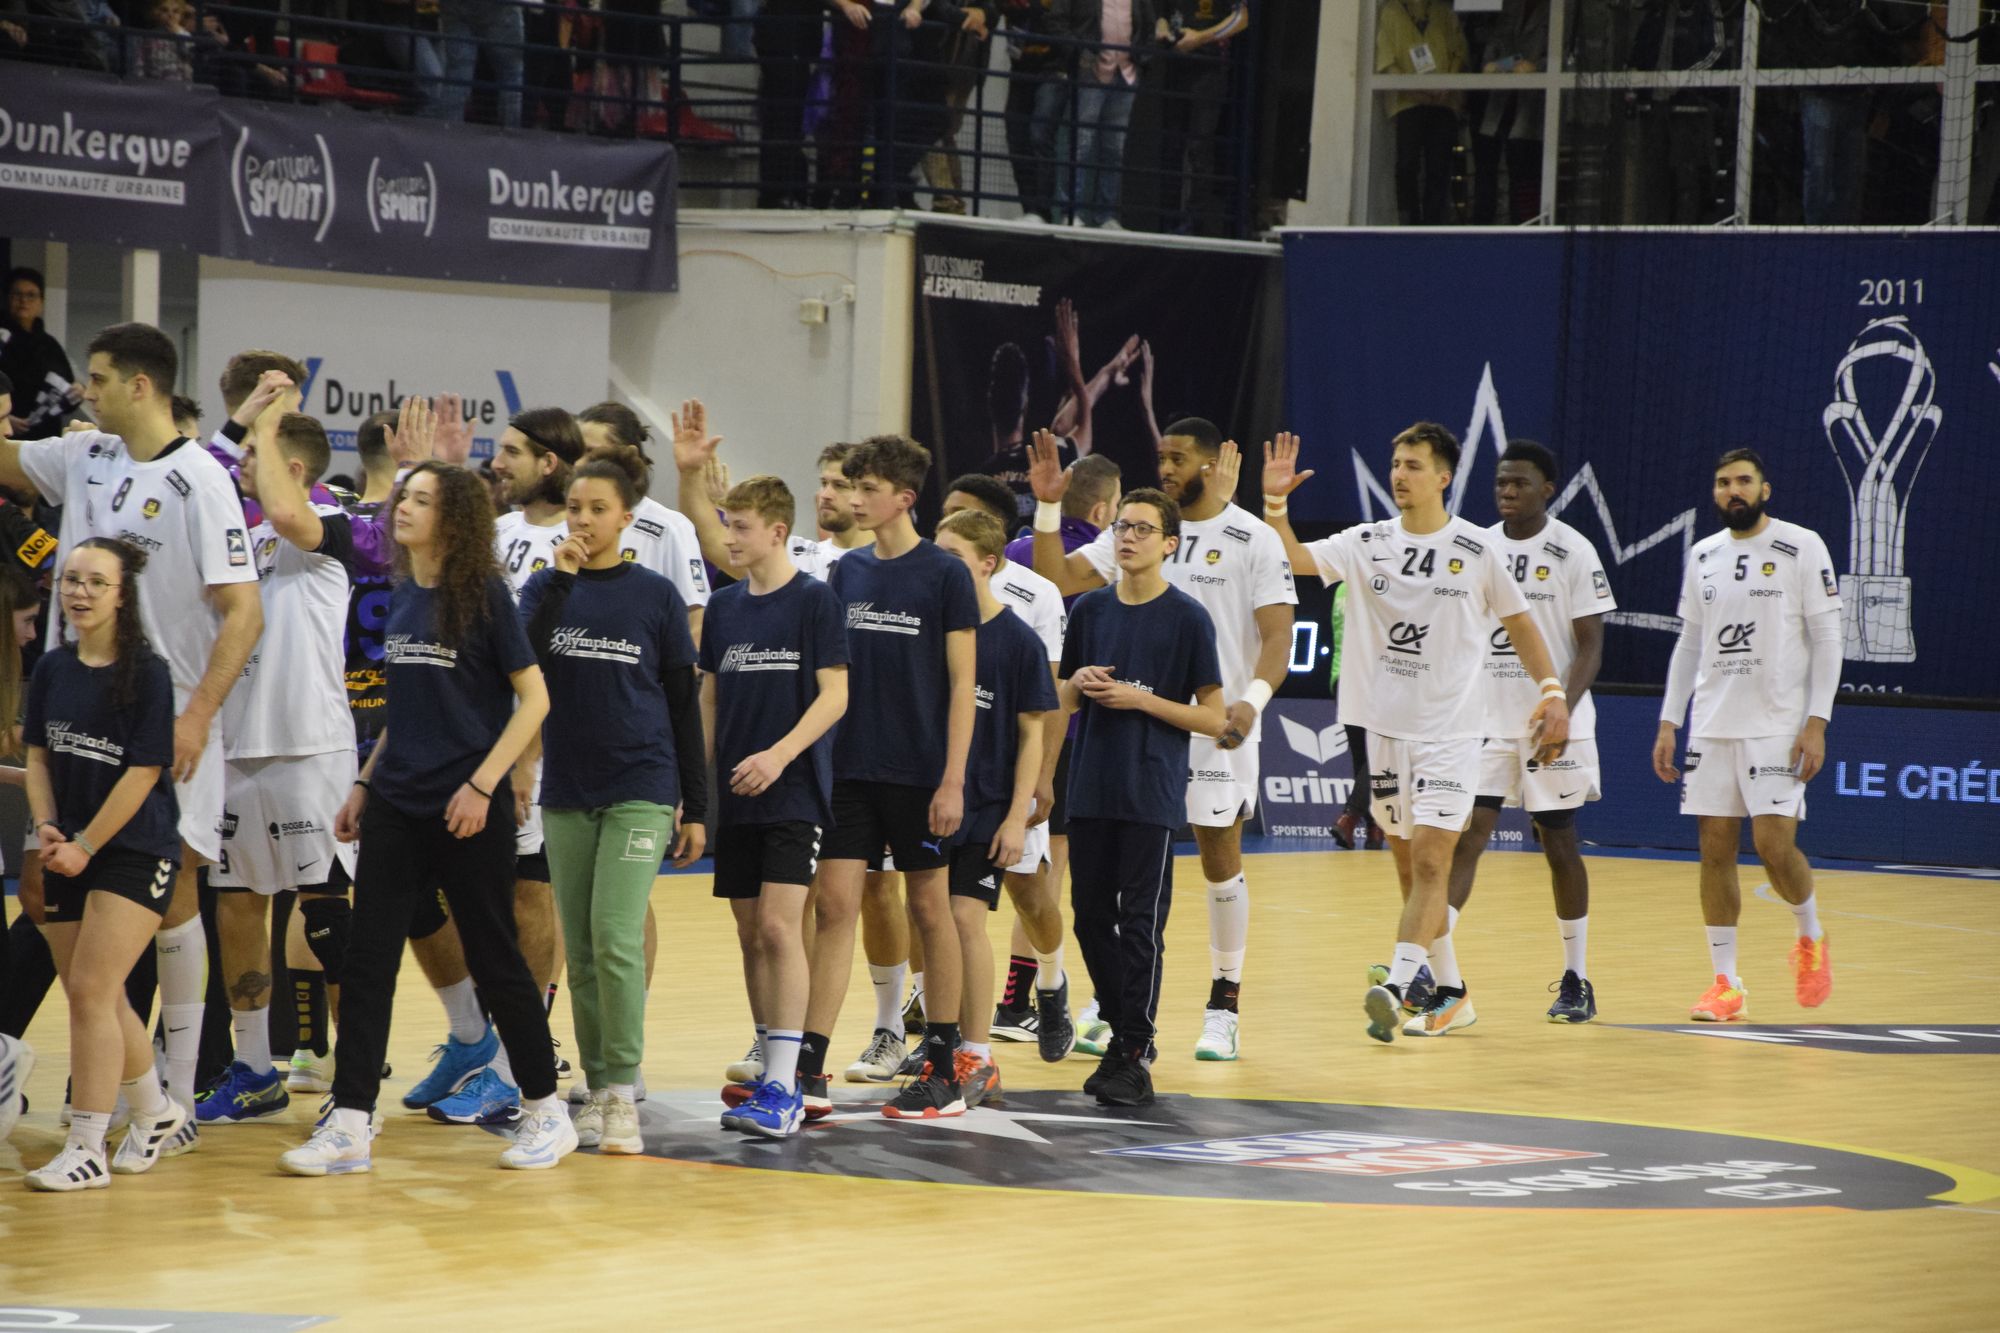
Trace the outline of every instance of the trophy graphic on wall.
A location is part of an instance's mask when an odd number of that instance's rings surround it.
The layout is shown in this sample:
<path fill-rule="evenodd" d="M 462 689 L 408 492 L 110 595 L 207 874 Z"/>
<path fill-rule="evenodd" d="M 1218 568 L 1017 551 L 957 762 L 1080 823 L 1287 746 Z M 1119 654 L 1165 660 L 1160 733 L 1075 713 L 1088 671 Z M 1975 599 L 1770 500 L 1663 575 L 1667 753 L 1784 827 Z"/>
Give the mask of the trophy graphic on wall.
<path fill-rule="evenodd" d="M 1843 600 L 1844 655 L 1848 660 L 1902 662 L 1915 660 L 1910 580 L 1904 573 L 1904 537 L 1910 491 L 1943 417 L 1934 401 L 1936 373 L 1905 315 L 1871 320 L 1854 339 L 1835 371 L 1834 397 L 1823 412 L 1822 425 L 1845 475 L 1851 506 L 1850 559 Z"/>

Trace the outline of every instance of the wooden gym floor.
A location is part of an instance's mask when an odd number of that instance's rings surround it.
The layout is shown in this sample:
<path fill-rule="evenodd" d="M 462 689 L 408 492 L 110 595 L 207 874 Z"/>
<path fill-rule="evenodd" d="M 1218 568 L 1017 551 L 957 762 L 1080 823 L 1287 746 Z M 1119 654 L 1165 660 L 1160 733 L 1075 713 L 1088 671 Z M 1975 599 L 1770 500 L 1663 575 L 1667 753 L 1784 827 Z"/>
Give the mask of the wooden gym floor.
<path fill-rule="evenodd" d="M 442 1017 L 410 964 L 396 1015 L 389 1120 L 370 1175 L 311 1182 L 278 1175 L 273 1160 L 317 1114 L 309 1098 L 273 1122 L 210 1129 L 199 1152 L 85 1196 L 32 1196 L 10 1178 L 54 1153 L 66 1062 L 65 1013 L 54 996 L 28 1035 L 39 1054 L 30 1113 L 0 1153 L 0 1305 L 327 1316 L 338 1329 L 435 1330 L 457 1322 L 540 1328 L 705 1329 L 764 1322 L 841 1328 L 933 1322 L 950 1328 L 1694 1328 L 1991 1329 L 2000 1288 L 2000 881 L 1824 869 L 1818 881 L 1837 974 L 1832 1001 L 1809 1015 L 1791 999 L 1788 913 L 1766 895 L 1745 902 L 1741 958 L 1757 1027 L 1730 1038 L 1678 1031 L 1709 976 L 1689 862 L 1593 857 L 1592 963 L 1602 1011 L 1595 1025 L 1559 1029 L 1541 1018 L 1561 960 L 1540 857 L 1492 853 L 1458 938 L 1480 1023 L 1440 1041 L 1368 1042 L 1359 1005 L 1365 967 L 1389 954 L 1397 901 L 1387 854 L 1326 851 L 1249 857 L 1253 910 L 1240 1062 L 1204 1065 L 1190 1058 L 1206 991 L 1206 922 L 1198 862 L 1180 858 L 1162 1009 L 1161 1105 L 1111 1116 L 1075 1094 L 1092 1061 L 1043 1066 L 1029 1046 L 996 1047 L 1012 1104 L 947 1128 L 836 1117 L 790 1145 L 746 1141 L 712 1126 L 721 1069 L 745 1047 L 749 1026 L 729 916 L 698 875 L 655 883 L 663 940 L 650 1014 L 646 1158 L 576 1156 L 551 1173 L 500 1172 L 495 1134 L 429 1123 L 391 1101 L 422 1071 Z M 856 978 L 829 1064 L 837 1071 L 865 1044 L 873 1006 L 858 949 Z M 992 921 L 1003 969 L 1010 915 Z"/>

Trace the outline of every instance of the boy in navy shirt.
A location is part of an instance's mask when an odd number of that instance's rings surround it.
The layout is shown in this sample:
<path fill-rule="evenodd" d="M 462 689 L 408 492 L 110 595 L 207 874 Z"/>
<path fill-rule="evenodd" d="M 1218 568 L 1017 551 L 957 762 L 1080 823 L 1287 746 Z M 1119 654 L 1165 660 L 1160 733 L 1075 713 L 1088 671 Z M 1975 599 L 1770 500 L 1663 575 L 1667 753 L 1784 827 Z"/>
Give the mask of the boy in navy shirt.
<path fill-rule="evenodd" d="M 1143 1105 L 1153 1100 L 1151 1074 L 1164 933 L 1172 897 L 1172 838 L 1184 820 L 1188 735 L 1218 736 L 1227 724 L 1213 624 L 1199 602 L 1165 582 L 1160 566 L 1179 544 L 1180 512 L 1175 502 L 1155 489 L 1128 493 L 1110 530 L 1121 577 L 1114 585 L 1085 594 L 1072 609 L 1063 655 L 1061 696 L 1064 708 L 1080 713 L 1068 791 L 1074 926 L 1103 1016 L 1113 1029 L 1110 1044 L 1084 1089 L 1108 1105 Z"/>
<path fill-rule="evenodd" d="M 982 620 L 976 632 L 975 723 L 966 779 L 964 824 L 952 854 L 949 881 L 950 904 L 962 955 L 961 1044 L 953 1071 L 968 1109 L 1000 1093 L 1000 1078 L 989 1047 L 994 959 L 984 916 L 996 908 L 1004 874 L 1021 861 L 1041 770 L 1045 724 L 1058 706 L 1043 638 L 994 594 L 990 582 L 1007 533 L 993 516 L 970 508 L 948 515 L 938 527 L 938 545 L 964 562 L 973 579 Z"/>
<path fill-rule="evenodd" d="M 748 1101 L 724 1112 L 723 1126 L 770 1137 L 797 1134 L 805 1112 L 797 1075 L 810 981 L 802 918 L 825 830 L 832 823 L 832 729 L 846 710 L 848 649 L 842 607 L 830 587 L 798 570 L 787 551 L 796 504 L 782 480 L 765 474 L 738 483 L 724 499 L 725 546 L 730 570 L 741 577 L 711 597 L 702 645 L 703 705 L 714 741 L 720 815 L 714 849 L 714 895 L 730 901 L 738 928 L 762 1068 Z"/>
<path fill-rule="evenodd" d="M 962 1114 L 965 1108 L 953 1074 L 958 1037 L 960 950 L 948 903 L 948 851 L 963 817 L 965 768 L 973 731 L 975 638 L 979 605 L 963 563 L 918 536 L 909 516 L 931 466 L 928 450 L 901 436 L 877 436 L 865 441 L 845 462 L 857 525 L 875 534 L 875 544 L 846 554 L 830 575 L 830 586 L 845 606 L 851 670 L 849 711 L 834 745 L 833 829 L 826 839 L 801 1075 L 807 1111 L 831 1106 L 825 1094 L 824 1053 L 850 978 L 854 932 L 867 864 L 888 848 L 905 877 L 911 913 L 922 938 L 929 971 L 927 1012 L 951 1018 L 926 1024 L 926 1068 L 897 1096 L 898 1113 L 930 1117 Z"/>

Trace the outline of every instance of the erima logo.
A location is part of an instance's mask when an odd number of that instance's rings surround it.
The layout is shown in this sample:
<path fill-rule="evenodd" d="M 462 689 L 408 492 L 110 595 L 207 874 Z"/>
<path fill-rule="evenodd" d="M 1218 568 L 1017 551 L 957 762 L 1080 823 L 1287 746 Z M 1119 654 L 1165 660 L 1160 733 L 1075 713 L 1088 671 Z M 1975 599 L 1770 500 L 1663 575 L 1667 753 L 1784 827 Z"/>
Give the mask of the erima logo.
<path fill-rule="evenodd" d="M 1720 652 L 1726 654 L 1746 654 L 1754 650 L 1751 641 L 1757 628 L 1754 622 L 1723 625 L 1718 632 L 1718 647 Z"/>
<path fill-rule="evenodd" d="M 1329 764 L 1335 757 L 1348 753 L 1348 742 L 1344 725 L 1336 723 L 1316 731 L 1280 713 L 1279 719 L 1283 733 L 1289 745 L 1297 754 L 1317 764 Z"/>
<path fill-rule="evenodd" d="M 1397 622 L 1390 628 L 1387 646 L 1389 651 L 1410 655 L 1421 655 L 1423 642 L 1431 627 L 1408 622 Z"/>

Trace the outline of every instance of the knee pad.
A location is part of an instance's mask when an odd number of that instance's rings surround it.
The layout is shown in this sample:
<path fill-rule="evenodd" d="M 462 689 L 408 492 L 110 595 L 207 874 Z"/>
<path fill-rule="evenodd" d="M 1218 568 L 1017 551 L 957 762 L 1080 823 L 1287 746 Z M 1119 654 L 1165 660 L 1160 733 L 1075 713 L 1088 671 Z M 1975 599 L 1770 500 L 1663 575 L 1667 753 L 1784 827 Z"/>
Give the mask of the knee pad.
<path fill-rule="evenodd" d="M 1503 807 L 1504 798 L 1500 796 L 1476 795 L 1474 801 L 1475 808 L 1497 811 Z"/>
<path fill-rule="evenodd" d="M 413 941 L 426 939 L 445 927 L 449 921 L 449 914 L 441 891 L 434 890 L 420 895 L 412 916 L 407 938 Z"/>
<path fill-rule="evenodd" d="M 346 898 L 315 895 L 302 897 L 300 907 L 303 916 L 306 941 L 316 959 L 320 962 L 328 985 L 340 985 L 340 971 L 347 949 L 351 926 L 352 908 Z"/>
<path fill-rule="evenodd" d="M 1543 830 L 1562 830 L 1574 826 L 1576 812 L 1574 808 L 1543 812 L 1531 812 L 1531 820 Z"/>

